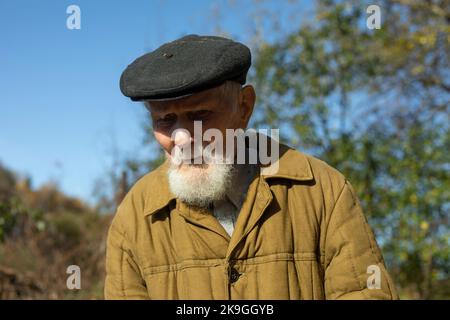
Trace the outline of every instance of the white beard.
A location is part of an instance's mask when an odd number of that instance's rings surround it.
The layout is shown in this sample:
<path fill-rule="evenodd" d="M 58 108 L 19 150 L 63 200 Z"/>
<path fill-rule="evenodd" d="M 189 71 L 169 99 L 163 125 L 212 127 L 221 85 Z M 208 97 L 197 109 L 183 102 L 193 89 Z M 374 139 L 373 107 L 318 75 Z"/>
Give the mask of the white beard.
<path fill-rule="evenodd" d="M 219 200 L 224 198 L 227 191 L 231 184 L 234 165 L 223 163 L 222 157 L 220 161 L 209 160 L 207 164 L 198 165 L 184 164 L 180 166 L 175 165 L 177 159 L 171 159 L 171 165 L 168 171 L 168 178 L 171 191 L 178 199 L 190 205 L 201 207 L 207 207 L 214 201 Z"/>

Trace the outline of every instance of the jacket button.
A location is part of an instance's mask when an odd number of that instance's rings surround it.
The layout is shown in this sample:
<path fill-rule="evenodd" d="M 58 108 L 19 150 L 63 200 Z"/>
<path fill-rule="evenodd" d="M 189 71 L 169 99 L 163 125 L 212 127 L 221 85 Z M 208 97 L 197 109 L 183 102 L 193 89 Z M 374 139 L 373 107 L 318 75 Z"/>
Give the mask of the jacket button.
<path fill-rule="evenodd" d="M 231 268 L 229 278 L 231 283 L 232 283 L 236 282 L 239 278 L 240 277 L 240 273 L 234 268 Z"/>

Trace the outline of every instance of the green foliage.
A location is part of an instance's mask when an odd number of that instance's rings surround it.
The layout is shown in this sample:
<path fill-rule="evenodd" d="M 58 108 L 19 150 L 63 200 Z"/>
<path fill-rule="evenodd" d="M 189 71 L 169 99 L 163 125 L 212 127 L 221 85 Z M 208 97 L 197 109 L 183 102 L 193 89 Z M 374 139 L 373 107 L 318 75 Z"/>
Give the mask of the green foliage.
<path fill-rule="evenodd" d="M 75 245 L 80 242 L 83 235 L 83 230 L 77 215 L 69 212 L 63 212 L 58 214 L 51 218 L 50 223 L 51 227 L 51 233 L 54 238 L 59 245 L 59 246 L 70 247 Z"/>

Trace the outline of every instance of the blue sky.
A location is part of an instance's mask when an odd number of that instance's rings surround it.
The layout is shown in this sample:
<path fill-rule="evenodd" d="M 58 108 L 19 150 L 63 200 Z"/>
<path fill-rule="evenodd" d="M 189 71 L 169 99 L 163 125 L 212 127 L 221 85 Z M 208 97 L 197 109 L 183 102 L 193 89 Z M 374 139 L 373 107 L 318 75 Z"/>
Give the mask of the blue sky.
<path fill-rule="evenodd" d="M 270 19 L 254 20 L 252 1 L 176 1 L 72 0 L 12 1 L 0 0 L 0 7 L 0 162 L 20 174 L 30 176 L 35 187 L 51 180 L 57 182 L 63 190 L 69 194 L 92 201 L 93 181 L 103 175 L 111 164 L 111 150 L 114 146 L 120 154 L 138 153 L 144 157 L 152 151 L 140 148 L 143 139 L 141 125 L 145 112 L 139 103 L 134 103 L 121 95 L 118 84 L 121 73 L 127 65 L 140 55 L 156 48 L 163 43 L 189 33 L 206 34 L 217 34 L 218 28 L 237 40 L 245 42 L 251 37 L 258 23 L 267 24 Z M 66 8 L 73 3 L 81 8 L 81 30 L 69 30 L 66 26 Z M 273 12 L 289 12 L 288 4 L 272 1 L 265 6 Z"/>

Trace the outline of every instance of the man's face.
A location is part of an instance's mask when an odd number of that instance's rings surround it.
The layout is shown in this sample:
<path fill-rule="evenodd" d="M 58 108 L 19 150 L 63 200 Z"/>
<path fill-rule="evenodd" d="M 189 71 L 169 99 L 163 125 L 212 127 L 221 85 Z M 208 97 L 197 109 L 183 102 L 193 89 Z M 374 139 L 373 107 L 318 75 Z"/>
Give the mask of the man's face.
<path fill-rule="evenodd" d="M 210 141 L 203 141 L 203 133 L 209 129 L 216 129 L 220 131 L 224 140 L 222 145 L 226 147 L 226 129 L 245 129 L 253 109 L 255 98 L 253 87 L 247 86 L 241 89 L 239 85 L 227 83 L 221 86 L 195 94 L 185 98 L 169 101 L 154 101 L 146 103 L 152 115 L 154 136 L 165 151 L 167 156 L 171 161 L 171 166 L 168 172 L 169 183 L 171 190 L 179 199 L 190 204 L 205 207 L 213 201 L 223 198 L 230 185 L 233 168 L 233 164 L 221 163 L 217 160 L 218 155 L 202 155 L 213 159 L 208 159 L 207 163 L 199 166 L 188 163 L 179 162 L 172 158 L 172 150 L 176 145 L 185 146 L 190 144 L 192 151 L 195 144 L 194 121 L 202 121 L 202 140 L 196 143 L 204 148 Z M 190 137 L 185 135 L 184 141 L 177 141 L 176 134 L 173 140 L 173 132 L 178 129 L 188 130 Z"/>
<path fill-rule="evenodd" d="M 151 113 L 155 138 L 165 151 L 168 156 L 172 155 L 172 150 L 177 142 L 172 140 L 172 133 L 177 129 L 186 129 L 190 134 L 191 140 L 191 144 L 194 145 L 194 121 L 201 121 L 202 125 L 202 136 L 205 131 L 212 128 L 217 129 L 221 132 L 224 139 L 223 145 L 226 146 L 226 129 L 236 129 L 240 128 L 245 129 L 253 109 L 255 97 L 253 87 L 249 86 L 244 87 L 229 85 L 224 85 L 200 92 L 188 97 L 180 99 L 168 101 L 152 101 L 146 103 Z M 208 141 L 201 141 L 204 148 Z"/>

